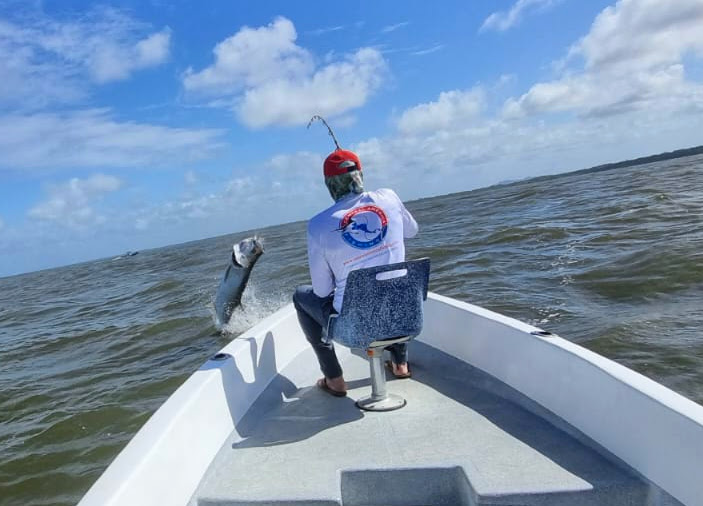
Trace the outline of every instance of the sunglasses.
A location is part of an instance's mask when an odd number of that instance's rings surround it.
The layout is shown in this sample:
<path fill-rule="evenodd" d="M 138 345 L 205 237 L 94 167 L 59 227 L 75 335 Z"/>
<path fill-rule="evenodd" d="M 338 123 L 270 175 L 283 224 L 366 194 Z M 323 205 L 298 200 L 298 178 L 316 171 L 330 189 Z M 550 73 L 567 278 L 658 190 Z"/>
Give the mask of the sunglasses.
<path fill-rule="evenodd" d="M 350 171 L 358 170 L 358 167 L 354 161 L 348 160 L 346 160 L 342 162 L 337 166 L 341 169 L 347 169 L 347 172 L 352 172 Z"/>

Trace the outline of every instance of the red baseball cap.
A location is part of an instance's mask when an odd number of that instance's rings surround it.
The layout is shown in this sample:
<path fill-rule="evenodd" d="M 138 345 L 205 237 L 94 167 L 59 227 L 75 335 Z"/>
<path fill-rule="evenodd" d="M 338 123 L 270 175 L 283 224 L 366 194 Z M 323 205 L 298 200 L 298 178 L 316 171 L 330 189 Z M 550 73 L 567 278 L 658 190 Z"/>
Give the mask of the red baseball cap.
<path fill-rule="evenodd" d="M 347 150 L 337 149 L 326 158 L 324 162 L 324 177 L 330 177 L 340 175 L 356 170 L 362 171 L 362 167 L 358 156 L 354 152 Z"/>

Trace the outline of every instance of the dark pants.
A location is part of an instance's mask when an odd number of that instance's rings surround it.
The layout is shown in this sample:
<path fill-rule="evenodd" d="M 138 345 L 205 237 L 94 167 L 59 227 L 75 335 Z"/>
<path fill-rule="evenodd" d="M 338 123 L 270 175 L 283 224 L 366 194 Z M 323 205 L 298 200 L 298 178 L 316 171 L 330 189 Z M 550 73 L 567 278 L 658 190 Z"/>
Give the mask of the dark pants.
<path fill-rule="evenodd" d="M 301 285 L 296 290 L 293 297 L 294 304 L 301 327 L 316 354 L 322 372 L 326 378 L 335 378 L 342 375 L 342 370 L 335 353 L 333 343 L 326 339 L 326 332 L 329 316 L 336 312 L 333 307 L 333 296 L 321 298 L 315 295 L 311 285 Z M 394 363 L 399 364 L 407 362 L 407 343 L 400 343 L 388 347 Z"/>

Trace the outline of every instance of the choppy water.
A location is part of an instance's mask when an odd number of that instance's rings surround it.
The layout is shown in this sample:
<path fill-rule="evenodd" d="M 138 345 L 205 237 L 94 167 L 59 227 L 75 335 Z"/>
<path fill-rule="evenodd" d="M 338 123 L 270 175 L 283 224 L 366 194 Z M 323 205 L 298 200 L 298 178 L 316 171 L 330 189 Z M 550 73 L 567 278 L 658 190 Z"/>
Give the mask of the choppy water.
<path fill-rule="evenodd" d="M 407 204 L 422 227 L 419 237 L 408 243 L 409 257 L 430 256 L 433 263 L 431 290 L 480 305 L 548 329 L 626 365 L 703 404 L 703 156 L 605 172 L 525 182 L 421 200 Z M 134 257 L 104 260 L 0 280 L 0 505 L 75 504 L 134 433 L 189 374 L 231 338 L 215 332 L 212 301 L 232 243 L 250 234 L 244 233 L 139 253 Z M 229 325 L 232 332 L 240 332 L 289 301 L 294 286 L 308 280 L 305 254 L 300 250 L 306 224 L 294 223 L 257 231 L 266 238 L 266 253 L 255 268 L 244 299 L 244 308 Z"/>

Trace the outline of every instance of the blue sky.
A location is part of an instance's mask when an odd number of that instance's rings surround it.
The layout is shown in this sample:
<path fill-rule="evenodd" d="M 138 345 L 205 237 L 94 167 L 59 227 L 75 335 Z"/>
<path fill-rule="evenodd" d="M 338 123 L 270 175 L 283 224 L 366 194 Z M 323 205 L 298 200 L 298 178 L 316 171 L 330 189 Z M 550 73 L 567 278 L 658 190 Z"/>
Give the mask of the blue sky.
<path fill-rule="evenodd" d="M 0 0 L 0 276 L 7 275 L 307 218 L 331 203 L 321 180 L 321 162 L 334 146 L 320 123 L 305 129 L 312 114 L 322 114 L 331 123 L 343 147 L 354 149 L 361 155 L 367 188 L 392 186 L 404 200 L 465 190 L 509 180 L 579 169 L 597 164 L 702 144 L 703 109 L 703 0 L 540 0 L 357 2 L 116 1 L 112 2 Z"/>

